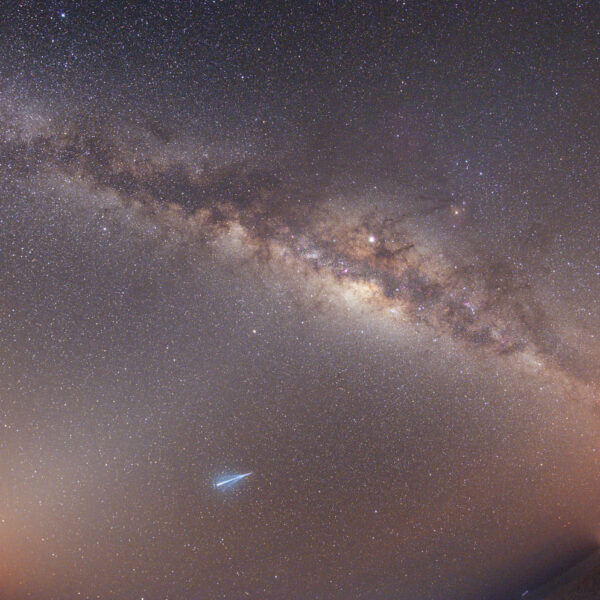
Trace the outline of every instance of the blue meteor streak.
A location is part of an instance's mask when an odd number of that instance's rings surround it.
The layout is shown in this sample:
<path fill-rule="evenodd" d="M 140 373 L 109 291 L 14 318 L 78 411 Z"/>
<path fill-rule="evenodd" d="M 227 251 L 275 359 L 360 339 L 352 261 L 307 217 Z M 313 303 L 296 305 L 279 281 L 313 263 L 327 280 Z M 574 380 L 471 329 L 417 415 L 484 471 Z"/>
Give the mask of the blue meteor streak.
<path fill-rule="evenodd" d="M 242 479 L 247 477 L 253 474 L 254 473 L 250 472 L 246 473 L 237 475 L 218 481 L 214 484 L 215 488 L 228 487 L 234 484 Z"/>

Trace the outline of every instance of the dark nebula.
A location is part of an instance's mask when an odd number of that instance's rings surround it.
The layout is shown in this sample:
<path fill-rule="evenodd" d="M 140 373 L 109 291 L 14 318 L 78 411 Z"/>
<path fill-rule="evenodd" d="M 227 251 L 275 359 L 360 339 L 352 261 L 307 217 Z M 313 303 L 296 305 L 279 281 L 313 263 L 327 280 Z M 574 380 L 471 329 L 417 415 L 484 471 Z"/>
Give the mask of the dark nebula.
<path fill-rule="evenodd" d="M 378 598 L 515 599 L 598 545 L 600 526 L 598 499 L 600 228 L 599 12 L 593 3 L 480 3 L 153 3 L 53 3 L 16 5 L 3 15 L 0 111 L 0 599 Z M 214 486 L 246 474 L 236 485 Z"/>

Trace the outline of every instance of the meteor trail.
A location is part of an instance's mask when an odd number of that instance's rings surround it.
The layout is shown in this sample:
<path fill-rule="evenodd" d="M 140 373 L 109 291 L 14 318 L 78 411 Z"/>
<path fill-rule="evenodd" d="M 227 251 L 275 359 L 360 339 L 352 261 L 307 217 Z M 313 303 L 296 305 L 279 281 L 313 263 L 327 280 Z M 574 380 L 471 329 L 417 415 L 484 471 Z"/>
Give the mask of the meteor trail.
<path fill-rule="evenodd" d="M 252 471 L 247 473 L 241 474 L 226 478 L 215 483 L 215 488 L 228 487 L 234 484 L 242 479 L 252 475 Z"/>

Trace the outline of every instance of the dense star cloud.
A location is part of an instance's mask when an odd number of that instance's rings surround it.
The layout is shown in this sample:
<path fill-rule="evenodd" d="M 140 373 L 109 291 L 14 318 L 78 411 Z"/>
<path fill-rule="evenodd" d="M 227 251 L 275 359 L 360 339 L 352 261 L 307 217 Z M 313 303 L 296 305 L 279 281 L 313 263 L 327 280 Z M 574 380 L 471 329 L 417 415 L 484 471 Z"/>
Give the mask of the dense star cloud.
<path fill-rule="evenodd" d="M 598 189 L 600 132 L 596 96 L 600 53 L 595 6 L 406 4 L 152 3 L 141 6 L 54 4 L 16 7 L 5 25 L 0 107 L 0 598 L 380 598 L 515 598 L 598 544 L 599 310 Z"/>
<path fill-rule="evenodd" d="M 184 240 L 196 237 L 214 244 L 219 240 L 235 243 L 242 258 L 301 273 L 311 284 L 351 289 L 369 307 L 430 325 L 436 333 L 452 336 L 471 346 L 504 355 L 516 354 L 532 371 L 545 370 L 572 386 L 567 392 L 594 402 L 594 367 L 554 331 L 544 309 L 531 292 L 527 277 L 519 274 L 503 258 L 486 256 L 479 247 L 470 247 L 455 261 L 432 248 L 427 238 L 415 230 L 414 223 L 426 222 L 440 213 L 449 221 L 461 214 L 461 208 L 448 201 L 411 197 L 405 190 L 392 208 L 381 206 L 362 208 L 351 200 L 324 200 L 323 191 L 306 199 L 305 175 L 284 164 L 263 166 L 244 161 L 215 166 L 192 155 L 185 156 L 151 136 L 146 142 L 135 137 L 130 140 L 105 139 L 103 129 L 80 129 L 82 122 L 54 124 L 33 113 L 5 119 L 10 131 L 3 147 L 14 171 L 32 174 L 32 162 L 64 180 L 65 187 L 83 185 L 94 193 L 111 194 L 117 201 L 117 207 L 134 216 L 139 213 L 166 230 L 178 231 Z M 18 131 L 21 121 L 35 121 L 36 130 Z M 97 209 L 111 211 L 110 203 Z M 117 130 L 127 129 L 124 123 Z"/>

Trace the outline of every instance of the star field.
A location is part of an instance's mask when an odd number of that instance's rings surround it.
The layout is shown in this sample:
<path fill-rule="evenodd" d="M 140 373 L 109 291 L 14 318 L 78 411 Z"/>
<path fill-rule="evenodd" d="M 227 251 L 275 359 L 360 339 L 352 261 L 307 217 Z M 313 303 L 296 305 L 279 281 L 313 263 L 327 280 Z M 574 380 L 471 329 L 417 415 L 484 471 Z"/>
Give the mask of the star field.
<path fill-rule="evenodd" d="M 595 3 L 416 3 L 156 2 L 142 3 L 14 3 L 1 13 L 0 88 L 0 599 L 349 599 L 516 599 L 598 545 L 600 532 L 598 497 L 600 230 L 599 16 Z"/>

